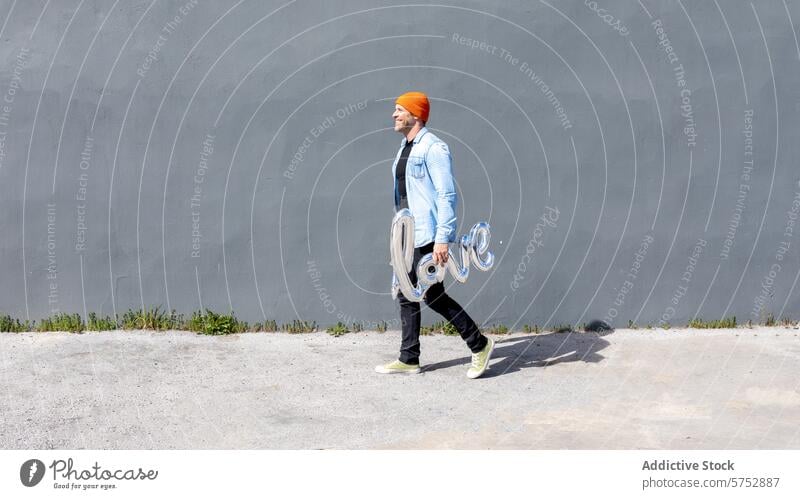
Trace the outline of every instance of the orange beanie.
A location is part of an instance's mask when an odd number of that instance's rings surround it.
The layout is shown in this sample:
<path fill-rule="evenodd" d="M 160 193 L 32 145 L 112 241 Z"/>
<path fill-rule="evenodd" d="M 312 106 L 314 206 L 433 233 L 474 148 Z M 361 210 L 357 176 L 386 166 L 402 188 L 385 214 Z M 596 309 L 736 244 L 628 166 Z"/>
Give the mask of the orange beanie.
<path fill-rule="evenodd" d="M 400 105 L 410 112 L 413 115 L 425 122 L 428 122 L 429 110 L 430 108 L 428 98 L 424 93 L 412 91 L 403 94 L 396 99 L 396 104 Z"/>

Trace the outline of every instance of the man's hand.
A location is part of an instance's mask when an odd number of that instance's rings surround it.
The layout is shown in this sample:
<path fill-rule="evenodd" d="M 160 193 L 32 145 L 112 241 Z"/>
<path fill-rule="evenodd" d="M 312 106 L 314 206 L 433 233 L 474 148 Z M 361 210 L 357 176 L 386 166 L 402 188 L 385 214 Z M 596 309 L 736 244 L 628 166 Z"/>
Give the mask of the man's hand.
<path fill-rule="evenodd" d="M 448 244 L 444 243 L 435 243 L 433 249 L 433 261 L 435 264 L 444 266 L 448 260 Z"/>

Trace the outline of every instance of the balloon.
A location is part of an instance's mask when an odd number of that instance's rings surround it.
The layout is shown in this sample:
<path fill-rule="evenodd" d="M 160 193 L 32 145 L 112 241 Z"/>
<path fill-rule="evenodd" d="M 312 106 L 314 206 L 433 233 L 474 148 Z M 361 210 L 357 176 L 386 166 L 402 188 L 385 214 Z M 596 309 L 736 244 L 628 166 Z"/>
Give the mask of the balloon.
<path fill-rule="evenodd" d="M 457 282 L 465 283 L 469 275 L 470 261 L 478 270 L 487 271 L 494 266 L 494 254 L 488 251 L 490 236 L 490 225 L 484 222 L 476 223 L 468 234 L 462 235 L 459 242 L 460 252 L 460 263 L 455 260 L 452 250 L 448 250 L 448 260 L 444 267 L 434 264 L 432 252 L 422 256 L 416 268 L 417 286 L 413 285 L 409 276 L 413 262 L 414 240 L 414 220 L 410 210 L 405 208 L 396 213 L 391 223 L 390 244 L 391 264 L 393 268 L 392 289 L 391 288 L 392 299 L 396 299 L 400 291 L 408 300 L 419 302 L 423 300 L 425 293 L 430 286 L 444 280 L 447 270 Z"/>

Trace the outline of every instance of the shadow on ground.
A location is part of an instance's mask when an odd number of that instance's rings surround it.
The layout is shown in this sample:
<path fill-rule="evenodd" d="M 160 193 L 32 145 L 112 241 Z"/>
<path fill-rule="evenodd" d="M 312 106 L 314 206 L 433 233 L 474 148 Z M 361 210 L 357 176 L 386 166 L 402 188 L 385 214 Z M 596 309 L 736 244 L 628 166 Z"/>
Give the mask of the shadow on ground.
<path fill-rule="evenodd" d="M 605 338 L 614 331 L 590 332 L 582 332 L 568 331 L 555 333 L 533 335 L 495 340 L 496 342 L 489 369 L 481 378 L 490 378 L 527 368 L 544 367 L 566 362 L 587 362 L 596 363 L 605 359 L 599 352 L 610 344 Z M 468 364 L 472 361 L 468 356 L 422 366 L 424 372 Z"/>

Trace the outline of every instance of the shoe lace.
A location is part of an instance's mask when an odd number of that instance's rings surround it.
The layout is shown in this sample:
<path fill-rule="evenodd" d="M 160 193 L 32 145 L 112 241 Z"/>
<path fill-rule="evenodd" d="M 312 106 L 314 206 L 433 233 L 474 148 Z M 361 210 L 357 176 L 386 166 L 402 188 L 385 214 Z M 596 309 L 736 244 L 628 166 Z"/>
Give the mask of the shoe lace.
<path fill-rule="evenodd" d="M 473 368 L 477 369 L 480 367 L 481 361 L 481 354 L 479 353 L 475 353 L 473 354 L 472 355 L 471 364 Z"/>

